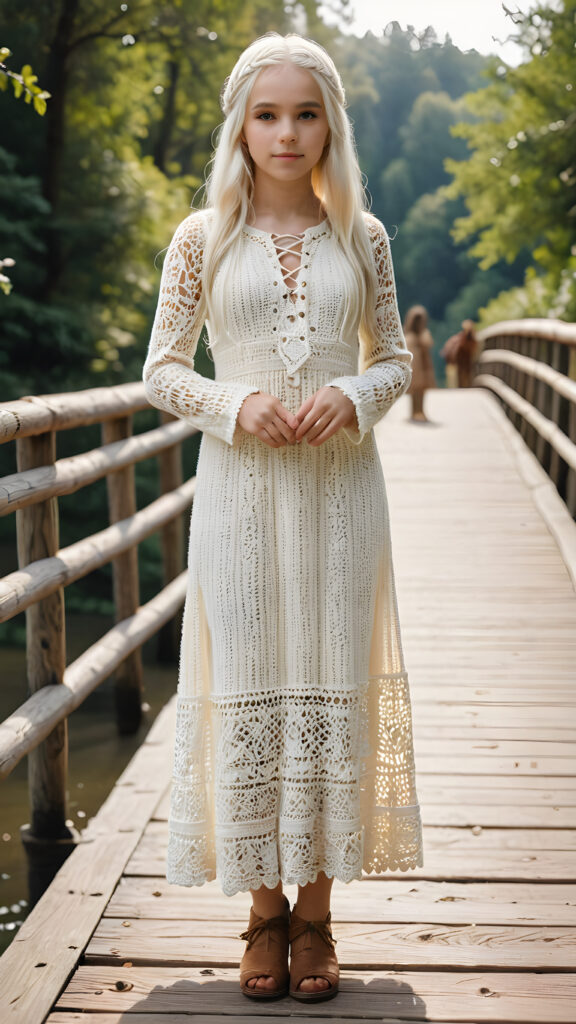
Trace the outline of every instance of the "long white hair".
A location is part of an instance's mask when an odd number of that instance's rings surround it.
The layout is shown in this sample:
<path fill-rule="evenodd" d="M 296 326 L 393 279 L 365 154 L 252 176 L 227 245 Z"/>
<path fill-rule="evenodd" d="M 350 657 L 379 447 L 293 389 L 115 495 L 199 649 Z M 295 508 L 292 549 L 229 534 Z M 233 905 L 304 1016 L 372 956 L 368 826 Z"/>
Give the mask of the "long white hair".
<path fill-rule="evenodd" d="M 221 104 L 225 119 L 221 128 L 210 173 L 206 185 L 206 202 L 213 212 L 204 254 L 203 289 L 206 314 L 218 333 L 222 314 L 213 300 L 213 286 L 219 263 L 226 252 L 237 243 L 243 226 L 251 213 L 254 182 L 251 160 L 241 141 L 248 100 L 258 74 L 265 68 L 290 62 L 310 72 L 320 87 L 329 127 L 329 141 L 312 174 L 312 186 L 328 217 L 351 277 L 351 300 L 346 319 L 346 326 L 359 323 L 360 336 L 369 346 L 375 335 L 375 301 L 376 279 L 370 241 L 362 213 L 367 208 L 351 125 L 346 113 L 346 98 L 340 77 L 333 61 L 324 48 L 312 40 L 293 34 L 284 36 L 271 32 L 255 40 L 241 55 L 223 86 Z"/>

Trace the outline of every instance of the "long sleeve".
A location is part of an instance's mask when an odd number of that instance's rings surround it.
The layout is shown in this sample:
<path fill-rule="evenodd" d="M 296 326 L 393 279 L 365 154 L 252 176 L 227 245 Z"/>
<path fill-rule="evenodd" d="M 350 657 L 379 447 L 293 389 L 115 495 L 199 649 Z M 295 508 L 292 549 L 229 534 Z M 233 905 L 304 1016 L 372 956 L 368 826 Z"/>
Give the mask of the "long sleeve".
<path fill-rule="evenodd" d="M 388 411 L 394 403 L 409 387 L 412 373 L 411 368 L 412 356 L 406 345 L 398 308 L 393 268 L 388 235 L 383 225 L 375 217 L 367 216 L 366 221 L 372 246 L 377 279 L 376 302 L 376 317 L 377 331 L 371 349 L 364 358 L 364 372 L 358 375 L 340 377 L 328 382 L 328 386 L 338 387 L 354 403 L 359 429 L 344 428 L 349 439 L 359 445 L 366 434 Z"/>
<path fill-rule="evenodd" d="M 159 298 L 147 356 L 143 370 L 146 395 L 151 404 L 189 421 L 200 429 L 232 445 L 239 410 L 246 397 L 259 389 L 232 382 L 221 382 L 208 379 L 194 370 L 194 358 L 203 323 L 199 307 L 204 242 L 205 238 L 204 214 L 192 214 L 179 225 L 168 249 L 163 268 Z"/>

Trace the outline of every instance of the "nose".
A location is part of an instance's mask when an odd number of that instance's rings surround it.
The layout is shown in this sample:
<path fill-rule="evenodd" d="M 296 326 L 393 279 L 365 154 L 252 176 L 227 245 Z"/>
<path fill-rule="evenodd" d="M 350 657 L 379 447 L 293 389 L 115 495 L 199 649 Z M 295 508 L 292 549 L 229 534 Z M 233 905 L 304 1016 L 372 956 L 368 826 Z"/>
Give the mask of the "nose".
<path fill-rule="evenodd" d="M 279 124 L 279 141 L 285 143 L 289 141 L 292 142 L 296 140 L 297 136 L 297 132 L 295 124 L 291 119 L 287 119 Z"/>

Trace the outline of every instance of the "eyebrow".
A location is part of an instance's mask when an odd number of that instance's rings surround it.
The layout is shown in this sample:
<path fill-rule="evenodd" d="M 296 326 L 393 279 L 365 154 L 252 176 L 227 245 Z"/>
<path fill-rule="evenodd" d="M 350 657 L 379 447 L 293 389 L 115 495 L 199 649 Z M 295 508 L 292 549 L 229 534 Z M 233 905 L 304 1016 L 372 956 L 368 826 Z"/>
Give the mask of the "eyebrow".
<path fill-rule="evenodd" d="M 312 108 L 310 107 L 321 109 L 322 105 L 316 101 L 307 102 L 296 104 L 296 109 L 308 108 Z M 250 109 L 255 110 L 262 108 L 276 108 L 279 106 L 272 102 L 267 102 L 263 101 L 258 103 Z"/>

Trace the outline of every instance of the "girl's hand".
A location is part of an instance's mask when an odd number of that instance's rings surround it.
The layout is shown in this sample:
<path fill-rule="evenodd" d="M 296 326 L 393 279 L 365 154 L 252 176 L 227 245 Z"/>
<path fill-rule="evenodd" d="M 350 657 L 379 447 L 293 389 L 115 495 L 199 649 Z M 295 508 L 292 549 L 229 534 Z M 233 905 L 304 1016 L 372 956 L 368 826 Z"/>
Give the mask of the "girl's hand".
<path fill-rule="evenodd" d="M 238 425 L 248 433 L 257 437 L 270 447 L 277 448 L 296 443 L 296 430 L 300 421 L 283 406 L 279 399 L 267 393 L 257 392 L 247 396 L 240 409 L 237 419 Z"/>
<path fill-rule="evenodd" d="M 305 437 L 308 443 L 314 446 L 322 444 L 343 427 L 353 426 L 357 429 L 357 418 L 354 404 L 338 387 L 324 386 L 306 400 L 296 414 L 299 424 L 296 431 L 296 438 L 299 442 Z"/>

